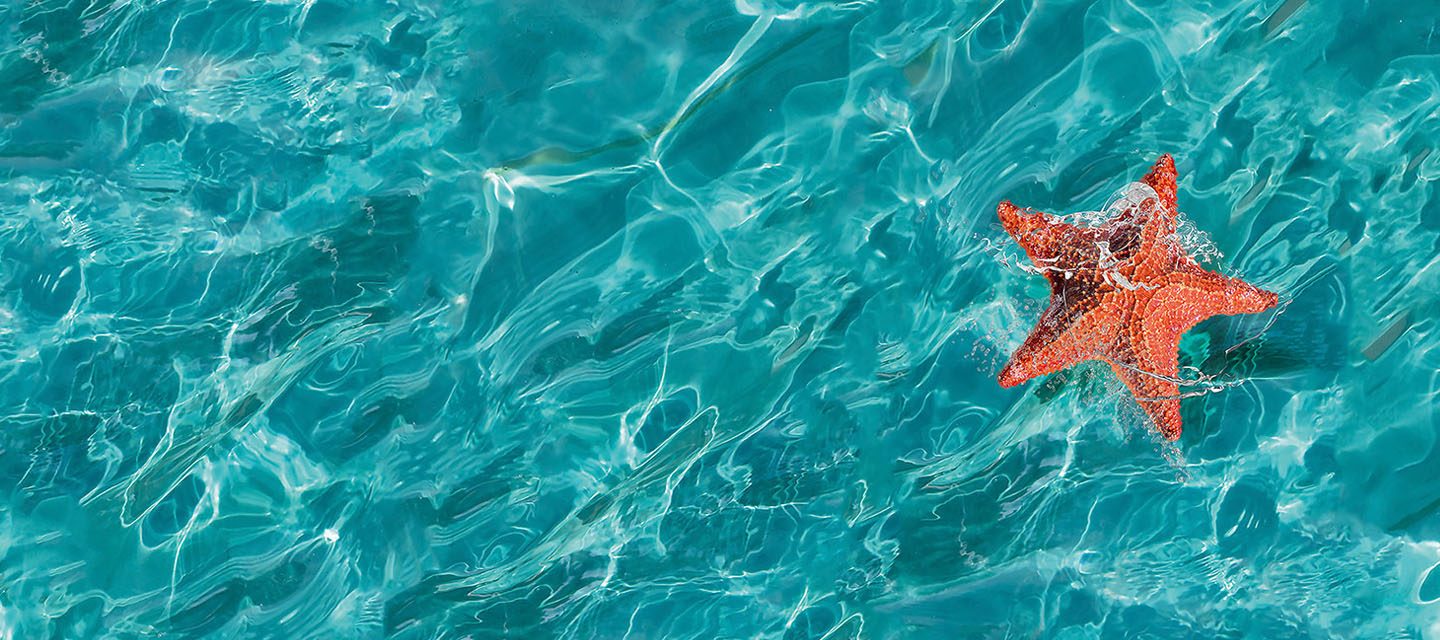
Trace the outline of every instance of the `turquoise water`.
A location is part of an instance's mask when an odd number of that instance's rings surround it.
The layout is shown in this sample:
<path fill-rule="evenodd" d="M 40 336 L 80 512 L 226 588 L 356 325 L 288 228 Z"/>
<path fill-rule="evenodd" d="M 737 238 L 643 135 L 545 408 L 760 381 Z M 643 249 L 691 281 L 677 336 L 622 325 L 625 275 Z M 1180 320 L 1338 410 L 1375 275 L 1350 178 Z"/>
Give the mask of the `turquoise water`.
<path fill-rule="evenodd" d="M 0 638 L 1440 638 L 1440 424 L 1440 7 L 1413 1 L 787 2 L 117 1 L 30 0 L 0 9 Z M 1163 444 L 1103 365 L 1004 390 L 993 379 L 1045 304 L 1045 280 L 1025 271 L 994 215 L 1000 198 L 1058 213 L 1101 209 L 1163 151 L 1177 156 L 1186 236 L 1211 267 L 1281 293 L 1276 312 L 1205 321 L 1182 341 L 1181 365 L 1204 385 L 1183 403 L 1184 437 Z"/>

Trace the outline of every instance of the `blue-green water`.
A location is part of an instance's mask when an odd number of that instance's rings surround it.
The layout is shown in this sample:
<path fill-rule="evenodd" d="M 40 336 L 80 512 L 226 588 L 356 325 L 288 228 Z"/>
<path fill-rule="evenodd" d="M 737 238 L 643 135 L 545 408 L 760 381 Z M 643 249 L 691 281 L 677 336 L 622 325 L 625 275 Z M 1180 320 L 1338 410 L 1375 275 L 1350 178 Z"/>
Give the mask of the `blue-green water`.
<path fill-rule="evenodd" d="M 621 2 L 30 0 L 0 10 L 0 638 L 1155 638 L 1440 637 L 1440 483 L 1440 9 L 1428 1 L 1098 1 Z M 1222 390 L 1185 399 L 1182 440 L 1162 444 L 1106 369 L 1094 366 L 1004 391 L 993 378 L 1045 304 L 1045 281 L 1023 270 L 993 211 L 1000 198 L 1055 212 L 1099 209 L 1163 151 L 1177 155 L 1185 223 L 1214 242 L 1209 266 L 1282 293 L 1278 312 L 1204 322 L 1182 342 L 1182 365 Z"/>

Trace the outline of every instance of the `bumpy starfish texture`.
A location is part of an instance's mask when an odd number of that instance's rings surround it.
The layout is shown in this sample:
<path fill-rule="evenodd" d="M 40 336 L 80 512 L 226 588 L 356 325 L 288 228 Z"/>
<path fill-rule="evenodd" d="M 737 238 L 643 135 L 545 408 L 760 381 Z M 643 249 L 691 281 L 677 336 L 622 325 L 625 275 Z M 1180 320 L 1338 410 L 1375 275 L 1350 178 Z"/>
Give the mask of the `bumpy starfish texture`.
<path fill-rule="evenodd" d="M 1127 386 L 1165 439 L 1176 440 L 1182 432 L 1178 383 L 1178 347 L 1181 334 L 1210 316 L 1256 313 L 1276 305 L 1277 294 L 1201 268 L 1176 240 L 1177 207 L 1176 170 L 1170 154 L 1162 155 L 1142 181 L 1155 193 L 1127 206 L 1113 218 L 1096 227 L 1075 226 L 1043 213 L 1018 208 L 1006 200 L 998 205 L 998 215 L 1004 227 L 1048 279 L 1051 289 L 1050 303 L 1038 323 L 998 376 L 999 383 L 1006 388 L 1090 360 L 1104 360 Z"/>

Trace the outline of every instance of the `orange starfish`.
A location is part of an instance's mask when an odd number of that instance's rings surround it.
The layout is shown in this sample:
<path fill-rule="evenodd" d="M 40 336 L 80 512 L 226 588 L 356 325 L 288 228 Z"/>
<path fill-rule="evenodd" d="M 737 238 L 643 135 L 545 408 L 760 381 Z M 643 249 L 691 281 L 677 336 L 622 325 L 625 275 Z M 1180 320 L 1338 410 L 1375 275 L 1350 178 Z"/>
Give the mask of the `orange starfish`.
<path fill-rule="evenodd" d="M 1090 360 L 1106 361 L 1125 384 L 1164 437 L 1173 441 L 1182 434 L 1178 387 L 1178 345 L 1181 334 L 1209 316 L 1260 312 L 1277 304 L 1277 294 L 1201 268 L 1173 238 L 1177 222 L 1176 171 L 1172 157 L 1165 153 L 1142 180 L 1155 192 L 1097 227 L 1078 227 L 1043 213 L 1022 210 L 1005 200 L 997 206 L 1002 224 L 1051 283 L 1051 302 L 1036 326 L 999 375 L 998 381 L 1004 388 Z"/>

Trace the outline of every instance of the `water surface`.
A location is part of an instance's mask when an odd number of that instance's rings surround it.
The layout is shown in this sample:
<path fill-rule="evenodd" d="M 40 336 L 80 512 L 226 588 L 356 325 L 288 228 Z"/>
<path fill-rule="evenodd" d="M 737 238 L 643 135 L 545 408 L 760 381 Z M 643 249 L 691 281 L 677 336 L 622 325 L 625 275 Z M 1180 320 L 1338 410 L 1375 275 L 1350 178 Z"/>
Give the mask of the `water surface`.
<path fill-rule="evenodd" d="M 32 1 L 0 7 L 0 522 L 0 638 L 1155 638 L 1430 637 L 1440 628 L 1440 386 L 1440 9 L 1410 1 L 634 1 Z M 1087 367 L 1006 391 L 993 378 L 1045 305 L 1045 281 L 1023 270 L 993 211 L 1000 198 L 1059 213 L 1100 209 L 1164 151 L 1177 156 L 1186 228 L 1212 242 L 1207 265 L 1282 294 L 1278 312 L 1203 322 L 1182 343 L 1181 363 L 1224 389 L 1184 400 L 1185 436 L 1162 444 L 1104 367 Z"/>

